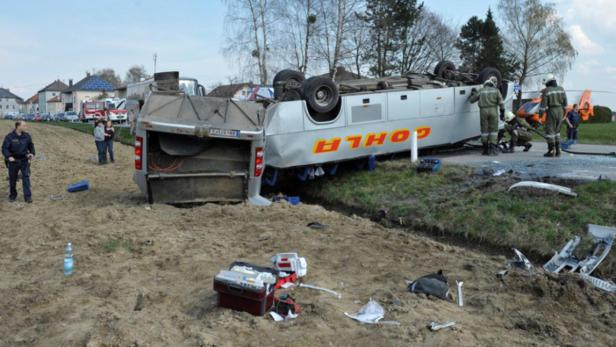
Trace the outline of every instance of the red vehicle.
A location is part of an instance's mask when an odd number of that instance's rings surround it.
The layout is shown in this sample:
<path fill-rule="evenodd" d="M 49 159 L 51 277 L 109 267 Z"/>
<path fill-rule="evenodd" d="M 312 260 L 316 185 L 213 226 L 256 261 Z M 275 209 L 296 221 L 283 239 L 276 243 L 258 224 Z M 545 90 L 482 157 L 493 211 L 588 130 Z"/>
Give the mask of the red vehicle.
<path fill-rule="evenodd" d="M 81 111 L 80 117 L 83 122 L 88 122 L 96 120 L 105 120 L 107 116 L 106 114 L 105 103 L 104 101 L 96 101 L 88 100 L 82 102 Z"/>

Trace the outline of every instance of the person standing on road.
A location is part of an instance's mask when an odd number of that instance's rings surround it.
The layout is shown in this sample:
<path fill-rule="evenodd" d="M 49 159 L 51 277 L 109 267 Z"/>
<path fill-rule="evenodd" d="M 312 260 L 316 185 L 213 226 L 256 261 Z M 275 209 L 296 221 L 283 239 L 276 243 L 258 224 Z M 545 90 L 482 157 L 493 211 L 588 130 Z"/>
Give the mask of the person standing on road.
<path fill-rule="evenodd" d="M 32 196 L 29 176 L 30 172 L 30 167 L 29 162 L 35 155 L 35 149 L 30 135 L 26 132 L 27 126 L 26 121 L 17 121 L 15 124 L 15 130 L 8 134 L 5 138 L 2 145 L 2 152 L 4 157 L 8 164 L 10 193 L 9 191 L 9 201 L 14 202 L 17 197 L 17 193 L 16 186 L 18 177 L 20 172 L 22 178 L 24 199 L 28 203 L 32 203 Z"/>
<path fill-rule="evenodd" d="M 96 121 L 95 123 L 94 134 L 95 142 L 98 154 L 98 161 L 99 165 L 103 165 L 107 163 L 106 154 L 105 130 L 104 121 Z"/>
<path fill-rule="evenodd" d="M 105 144 L 106 150 L 109 155 L 110 163 L 114 163 L 113 141 L 115 135 L 112 121 L 107 121 L 105 128 Z"/>
<path fill-rule="evenodd" d="M 567 106 L 567 98 L 565 90 L 557 84 L 556 78 L 553 74 L 549 74 L 545 80 L 546 88 L 543 89 L 539 114 L 547 113 L 545 125 L 545 134 L 548 147 L 548 151 L 543 155 L 546 157 L 558 157 L 561 155 L 560 142 L 560 132 L 564 115 L 564 112 Z"/>
<path fill-rule="evenodd" d="M 471 103 L 479 102 L 480 114 L 481 138 L 483 149 L 482 155 L 494 156 L 498 155 L 497 150 L 498 125 L 499 111 L 500 109 L 500 118 L 503 119 L 505 111 L 503 97 L 499 90 L 496 88 L 498 81 L 495 77 L 491 77 L 485 81 L 480 91 L 473 90 L 468 99 Z"/>
<path fill-rule="evenodd" d="M 565 122 L 567 123 L 567 144 L 575 144 L 577 140 L 577 129 L 579 125 L 581 120 L 580 116 L 578 112 L 578 106 L 579 105 L 575 104 L 572 110 L 568 112 L 565 118 Z"/>

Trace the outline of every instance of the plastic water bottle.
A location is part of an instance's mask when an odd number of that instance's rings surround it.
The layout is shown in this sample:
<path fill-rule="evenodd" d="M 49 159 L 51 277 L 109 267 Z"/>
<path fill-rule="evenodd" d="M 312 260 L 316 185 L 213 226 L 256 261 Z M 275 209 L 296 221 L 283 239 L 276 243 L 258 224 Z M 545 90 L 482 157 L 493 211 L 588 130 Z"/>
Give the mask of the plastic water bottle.
<path fill-rule="evenodd" d="M 65 246 L 64 263 L 64 276 L 68 276 L 72 275 L 74 262 L 73 264 L 73 248 L 71 243 L 70 242 Z"/>

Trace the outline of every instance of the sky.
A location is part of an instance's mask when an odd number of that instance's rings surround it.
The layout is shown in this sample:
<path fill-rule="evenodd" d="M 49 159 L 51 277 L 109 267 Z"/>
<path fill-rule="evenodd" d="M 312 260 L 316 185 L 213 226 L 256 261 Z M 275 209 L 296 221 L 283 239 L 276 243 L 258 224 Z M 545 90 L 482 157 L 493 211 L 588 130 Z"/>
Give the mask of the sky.
<path fill-rule="evenodd" d="M 6 88 L 26 99 L 57 78 L 67 82 L 70 77 L 76 82 L 85 76 L 86 71 L 111 67 L 123 77 L 131 65 L 144 65 L 149 72 L 153 72 L 153 55 L 157 53 L 157 71 L 179 70 L 182 75 L 197 78 L 205 87 L 227 82 L 236 72 L 236 67 L 226 60 L 221 51 L 224 40 L 224 19 L 227 5 L 221 0 L 112 0 L 102 1 L 56 0 L 21 0 L 17 1 L 3 1 L 0 22 L 0 87 Z M 616 42 L 611 38 L 616 37 L 616 0 L 553 0 L 579 53 L 573 69 L 566 76 L 563 85 L 569 89 L 594 89 L 593 99 L 605 100 L 603 104 L 616 108 L 616 72 Z M 497 0 L 424 0 L 425 6 L 438 13 L 458 27 L 475 15 L 483 18 L 488 8 L 496 8 Z"/>

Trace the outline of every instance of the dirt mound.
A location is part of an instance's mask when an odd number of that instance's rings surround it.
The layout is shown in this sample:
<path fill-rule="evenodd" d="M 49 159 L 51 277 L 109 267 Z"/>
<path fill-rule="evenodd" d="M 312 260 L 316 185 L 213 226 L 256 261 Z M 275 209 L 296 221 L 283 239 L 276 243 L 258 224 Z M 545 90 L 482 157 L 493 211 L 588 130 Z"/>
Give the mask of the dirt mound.
<path fill-rule="evenodd" d="M 388 230 L 364 218 L 344 216 L 313 205 L 290 206 L 280 203 L 264 209 L 243 204 L 222 206 L 211 204 L 184 209 L 163 205 L 147 206 L 131 181 L 131 148 L 117 145 L 116 164 L 100 167 L 89 159 L 96 153 L 90 136 L 61 128 L 34 124 L 31 130 L 39 152 L 47 157 L 32 164 L 34 205 L 0 203 L 0 249 L 4 250 L 0 262 L 0 346 L 141 346 L 162 345 L 185 346 L 245 346 L 292 344 L 298 346 L 403 346 L 616 345 L 613 329 L 615 299 L 583 284 L 575 276 L 529 275 L 514 272 L 500 281 L 494 273 L 505 264 L 506 258 L 490 256 L 397 230 Z M 244 313 L 217 308 L 212 282 L 216 272 L 238 259 L 264 264 L 273 253 L 295 250 L 307 258 L 309 265 L 306 281 L 341 292 L 342 299 L 308 289 L 296 289 L 293 294 L 304 310 L 296 320 L 282 323 Z M 464 280 L 466 306 L 461 308 L 450 302 L 407 292 L 404 278 L 414 278 L 443 268 L 451 283 Z M 402 325 L 362 325 L 342 315 L 364 305 L 371 297 L 385 308 L 387 320 L 398 320 Z M 75 273 L 71 278 L 62 277 L 62 245 L 70 241 L 75 247 Z M 89 178 L 91 190 L 74 194 L 65 193 L 67 183 Z M 432 321 L 442 322 L 457 321 L 453 328 L 437 332 L 428 331 L 427 326 Z M 314 220 L 329 226 L 322 230 L 313 230 L 306 225 Z M 62 199 L 49 199 L 50 195 L 62 195 Z M 0 189 L 7 189 L 5 180 L 0 182 Z"/>

